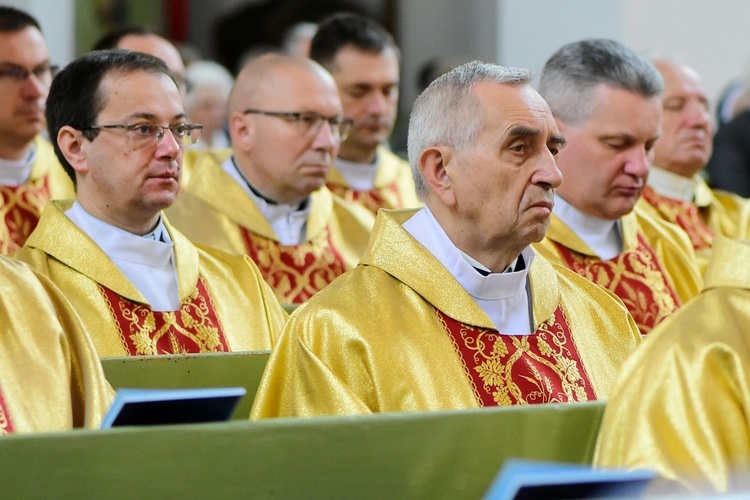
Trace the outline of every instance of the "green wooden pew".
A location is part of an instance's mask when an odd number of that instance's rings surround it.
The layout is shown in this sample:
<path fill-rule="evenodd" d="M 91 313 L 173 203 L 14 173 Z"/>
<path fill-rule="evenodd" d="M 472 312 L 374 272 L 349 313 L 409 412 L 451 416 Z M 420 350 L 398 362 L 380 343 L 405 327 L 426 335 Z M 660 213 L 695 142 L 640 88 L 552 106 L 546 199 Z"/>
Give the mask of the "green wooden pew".
<path fill-rule="evenodd" d="M 20 435 L 3 437 L 0 443 L 0 483 L 4 498 L 393 498 L 468 499 L 481 498 L 505 459 L 512 457 L 584 463 L 590 463 L 604 402 L 449 411 L 388 414 L 365 416 L 228 422 L 224 423 L 114 429 L 105 431 L 81 430 L 45 435 Z"/>
<path fill-rule="evenodd" d="M 240 402 L 233 416 L 236 419 L 247 419 L 264 369 L 271 351 L 158 356 L 142 356 L 102 358 L 102 363 L 107 379 L 115 389 L 126 387 L 135 388 L 190 388 L 240 386 L 247 388 L 247 393 Z"/>

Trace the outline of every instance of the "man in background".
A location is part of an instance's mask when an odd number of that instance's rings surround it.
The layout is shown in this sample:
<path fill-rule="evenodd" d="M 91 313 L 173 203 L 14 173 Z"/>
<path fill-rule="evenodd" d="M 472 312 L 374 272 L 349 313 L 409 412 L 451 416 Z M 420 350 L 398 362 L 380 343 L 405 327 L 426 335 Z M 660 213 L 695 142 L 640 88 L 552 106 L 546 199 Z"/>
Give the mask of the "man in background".
<path fill-rule="evenodd" d="M 347 270 L 356 266 L 366 246 L 374 220 L 367 209 L 334 196 L 325 186 L 325 179 L 351 124 L 343 115 L 336 84 L 326 70 L 310 59 L 277 54 L 266 54 L 250 61 L 238 76 L 229 101 L 232 151 L 222 155 L 212 151 L 196 158 L 194 172 L 181 195 L 168 213 L 171 221 L 192 240 L 230 252 L 248 255 L 255 261 L 282 303 L 301 304 Z"/>
<path fill-rule="evenodd" d="M 631 312 L 642 333 L 646 334 L 699 291 L 701 280 L 692 246 L 686 234 L 678 226 L 633 211 L 645 184 L 652 161 L 654 145 L 661 134 L 662 79 L 651 63 L 620 43 L 603 39 L 590 39 L 567 44 L 553 54 L 544 67 L 540 81 L 540 92 L 547 102 L 568 145 L 558 156 L 557 162 L 565 180 L 557 191 L 554 212 L 546 239 L 535 247 L 551 261 L 566 266 L 619 296 Z"/>
<path fill-rule="evenodd" d="M 654 145 L 654 164 L 651 169 L 639 204 L 645 212 L 680 226 L 689 235 L 702 272 L 708 263 L 714 238 L 718 234 L 734 238 L 747 238 L 750 221 L 747 216 L 749 205 L 745 199 L 727 192 L 710 189 L 698 172 L 706 166 L 712 152 L 712 130 L 710 119 L 708 99 L 699 74 L 692 68 L 681 62 L 671 59 L 657 59 L 652 62 L 664 79 L 664 93 L 662 97 L 662 135 Z"/>
<path fill-rule="evenodd" d="M 343 142 L 334 168 L 330 171 L 327 184 L 333 192 L 347 200 L 358 202 L 376 214 L 379 208 L 407 208 L 419 206 L 408 164 L 384 146 L 393 131 L 396 118 L 400 81 L 399 70 L 400 52 L 393 39 L 382 27 L 368 18 L 356 14 L 340 13 L 325 19 L 321 22 L 311 44 L 310 57 L 330 71 L 338 85 L 345 116 L 355 122 L 347 139 Z"/>
<path fill-rule="evenodd" d="M 48 200 L 54 198 L 73 198 L 75 194 L 73 185 L 55 157 L 51 145 L 40 135 L 44 128 L 44 112 L 45 100 L 56 69 L 51 63 L 47 46 L 37 21 L 26 13 L 11 7 L 0 6 L 0 254 L 8 254 L 20 248 L 37 225 L 43 207 Z"/>

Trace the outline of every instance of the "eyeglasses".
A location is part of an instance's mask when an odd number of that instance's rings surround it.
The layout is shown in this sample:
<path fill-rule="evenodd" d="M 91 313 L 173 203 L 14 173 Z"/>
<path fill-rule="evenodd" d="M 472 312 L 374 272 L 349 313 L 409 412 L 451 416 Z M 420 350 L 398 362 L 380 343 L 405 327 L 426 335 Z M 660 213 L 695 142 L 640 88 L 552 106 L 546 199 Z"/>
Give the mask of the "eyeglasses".
<path fill-rule="evenodd" d="M 175 139 L 180 145 L 187 146 L 192 145 L 198 142 L 200 138 L 203 126 L 196 124 L 179 124 L 171 126 L 165 126 L 142 122 L 144 123 L 126 124 L 100 125 L 81 128 L 80 131 L 93 131 L 105 129 L 121 129 L 127 131 L 128 139 L 132 145 L 141 148 L 152 146 L 158 143 L 164 136 L 166 130 L 170 130 Z M 94 137 L 88 137 L 92 141 Z"/>
<path fill-rule="evenodd" d="M 0 82 L 5 83 L 13 83 L 20 84 L 26 81 L 33 74 L 39 81 L 46 84 L 50 83 L 59 70 L 58 66 L 45 63 L 35 68 L 30 71 L 23 67 L 14 65 L 12 66 L 0 67 Z"/>
<path fill-rule="evenodd" d="M 299 131 L 303 135 L 316 135 L 320 130 L 324 121 L 328 121 L 332 134 L 340 141 L 344 141 L 350 132 L 353 125 L 353 121 L 349 119 L 337 117 L 327 117 L 315 112 L 286 112 L 268 111 L 253 109 L 247 109 L 242 112 L 245 114 L 257 114 L 281 118 L 296 125 Z"/>

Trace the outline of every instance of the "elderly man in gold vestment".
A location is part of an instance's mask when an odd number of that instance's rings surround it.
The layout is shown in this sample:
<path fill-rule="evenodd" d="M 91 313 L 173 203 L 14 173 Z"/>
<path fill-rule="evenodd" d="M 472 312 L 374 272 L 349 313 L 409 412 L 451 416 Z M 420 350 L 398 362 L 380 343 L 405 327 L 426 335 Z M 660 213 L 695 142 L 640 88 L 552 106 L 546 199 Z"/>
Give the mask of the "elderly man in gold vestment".
<path fill-rule="evenodd" d="M 703 292 L 654 329 L 645 343 L 625 364 L 619 374 L 604 416 L 595 459 L 597 465 L 653 469 L 666 478 L 680 483 L 692 492 L 728 491 L 744 489 L 746 496 L 750 477 L 750 306 L 750 241 L 734 240 L 717 235 L 713 245 L 713 253 L 706 272 Z"/>
<path fill-rule="evenodd" d="M 713 134 L 710 120 L 708 99 L 699 75 L 694 69 L 679 61 L 670 59 L 657 59 L 652 62 L 663 77 L 665 89 L 662 98 L 662 134 L 654 146 L 654 164 L 650 172 L 647 185 L 638 204 L 646 212 L 680 226 L 689 235 L 702 271 L 706 266 L 710 255 L 714 237 L 718 234 L 734 238 L 748 238 L 750 204 L 743 198 L 732 193 L 711 189 L 698 173 L 707 163 L 711 155 Z"/>
<path fill-rule="evenodd" d="M 195 245 L 171 225 L 161 211 L 171 205 L 178 193 L 183 148 L 199 138 L 200 126 L 187 122 L 179 90 L 164 62 L 152 56 L 118 49 L 110 51 L 95 51 L 69 64 L 54 80 L 47 103 L 46 118 L 59 160 L 77 184 L 78 202 L 48 203 L 37 228 L 16 256 L 53 281 L 66 294 L 92 334 L 99 356 L 138 355 L 270 349 L 287 316 L 251 260 Z"/>
<path fill-rule="evenodd" d="M 535 248 L 553 262 L 566 266 L 619 296 L 631 312 L 642 334 L 646 334 L 699 291 L 701 279 L 693 248 L 686 234 L 677 226 L 633 209 L 644 187 L 651 163 L 654 145 L 660 135 L 662 79 L 651 63 L 620 43 L 602 39 L 592 39 L 567 44 L 553 54 L 544 67 L 540 81 L 540 93 L 547 100 L 560 129 L 568 141 L 568 146 L 557 159 L 565 180 L 556 194 L 555 209 L 546 239 Z"/>
<path fill-rule="evenodd" d="M 37 276 L 22 263 L 0 255 L 0 434 L 59 431 L 79 427 L 97 428 L 110 404 L 113 392 L 106 381 L 95 350 L 78 316 L 57 288 L 46 278 Z"/>
<path fill-rule="evenodd" d="M 48 49 L 38 22 L 26 13 L 11 7 L 0 6 L 0 254 L 8 254 L 20 248 L 37 225 L 43 207 L 48 200 L 54 198 L 71 198 L 75 196 L 73 185 L 55 157 L 52 146 L 38 134 L 44 129 L 44 103 L 56 68 L 50 61 Z"/>
<path fill-rule="evenodd" d="M 293 313 L 265 370 L 253 410 L 253 418 L 292 415 L 350 414 L 596 400 L 607 397 L 619 365 L 640 341 L 638 330 L 624 306 L 613 295 L 568 270 L 549 263 L 528 246 L 544 237 L 553 205 L 553 193 L 563 180 L 554 158 L 564 144 L 547 105 L 530 84 L 529 71 L 475 62 L 460 67 L 435 80 L 414 104 L 409 127 L 409 154 L 418 193 L 425 203 L 423 209 L 379 211 L 369 249 L 358 267 L 342 276 Z"/>
<path fill-rule="evenodd" d="M 374 219 L 367 209 L 334 196 L 325 186 L 325 179 L 341 143 L 352 123 L 344 118 L 335 82 L 324 68 L 309 59 L 270 53 L 250 61 L 238 76 L 229 99 L 232 151 L 225 154 L 211 151 L 194 156 L 194 173 L 168 214 L 173 223 L 192 240 L 230 252 L 249 255 L 253 259 L 281 302 L 287 304 L 301 304 L 347 270 L 356 266 L 366 246 Z"/>
<path fill-rule="evenodd" d="M 361 204 L 376 214 L 379 208 L 411 208 L 420 206 L 408 164 L 384 146 L 393 132 L 397 111 L 400 78 L 399 71 L 400 52 L 390 34 L 370 18 L 351 13 L 339 13 L 322 20 L 311 42 L 310 56 L 331 72 L 338 86 L 345 115 L 354 121 L 352 131 L 342 144 L 335 166 L 329 172 L 327 185 L 336 195 Z"/>

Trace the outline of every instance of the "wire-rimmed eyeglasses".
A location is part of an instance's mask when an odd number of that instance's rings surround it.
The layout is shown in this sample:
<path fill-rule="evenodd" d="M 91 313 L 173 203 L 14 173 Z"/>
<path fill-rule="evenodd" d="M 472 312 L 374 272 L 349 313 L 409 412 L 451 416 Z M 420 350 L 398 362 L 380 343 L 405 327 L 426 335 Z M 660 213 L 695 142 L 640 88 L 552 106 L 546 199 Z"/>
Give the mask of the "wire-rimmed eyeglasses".
<path fill-rule="evenodd" d="M 0 68 L 0 82 L 4 82 L 21 84 L 33 75 L 38 81 L 48 85 L 57 73 L 60 68 L 47 62 L 39 65 L 30 70 L 18 65 L 3 64 Z"/>
<path fill-rule="evenodd" d="M 304 135 L 314 135 L 318 133 L 321 128 L 324 121 L 328 121 L 332 134 L 340 141 L 344 141 L 347 137 L 353 125 L 353 120 L 340 117 L 328 117 L 315 112 L 290 112 L 270 111 L 254 109 L 247 109 L 242 112 L 245 114 L 257 114 L 281 118 L 296 125 L 300 133 Z"/>
<path fill-rule="evenodd" d="M 157 144 L 164 136 L 167 130 L 171 132 L 177 143 L 183 146 L 189 146 L 197 143 L 200 138 L 203 126 L 196 124 L 180 124 L 169 126 L 165 126 L 142 122 L 143 123 L 127 124 L 95 125 L 81 128 L 80 131 L 95 131 L 105 129 L 120 129 L 126 131 L 131 144 L 137 147 L 148 147 Z M 89 140 L 93 140 L 94 137 L 87 136 Z"/>

